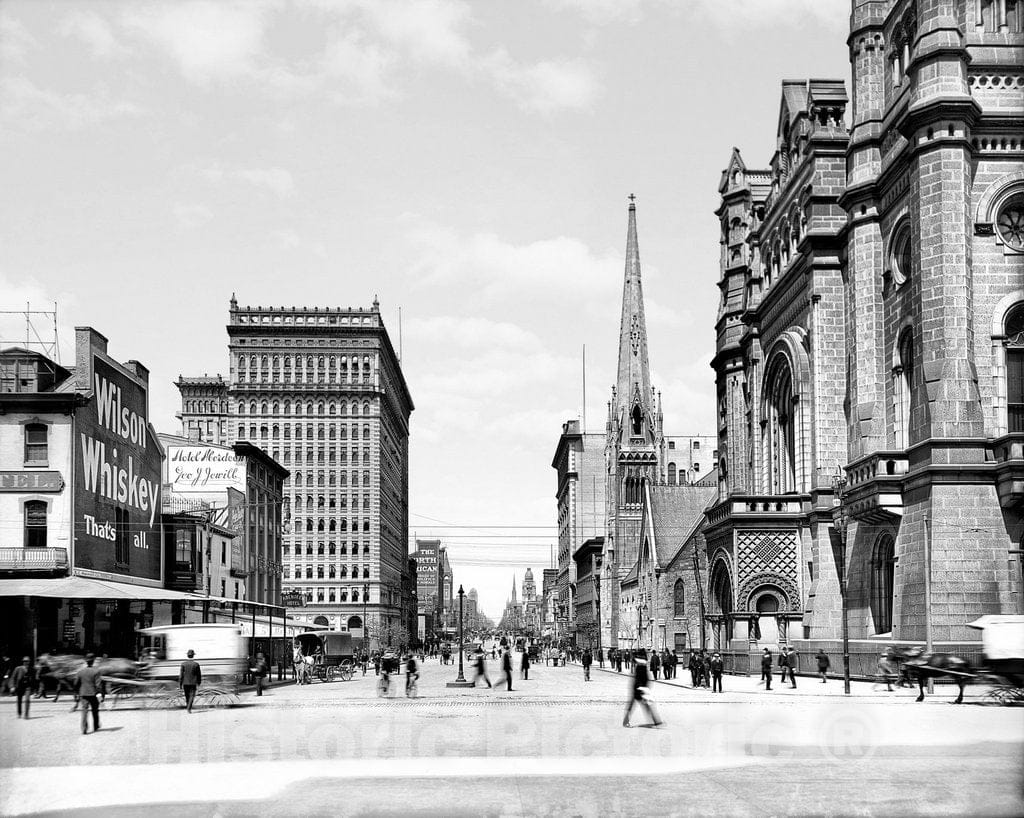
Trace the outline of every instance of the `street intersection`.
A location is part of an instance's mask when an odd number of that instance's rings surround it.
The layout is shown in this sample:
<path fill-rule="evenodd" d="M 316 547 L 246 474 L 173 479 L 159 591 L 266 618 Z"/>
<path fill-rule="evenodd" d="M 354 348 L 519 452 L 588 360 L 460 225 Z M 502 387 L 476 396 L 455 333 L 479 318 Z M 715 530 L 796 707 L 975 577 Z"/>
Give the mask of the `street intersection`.
<path fill-rule="evenodd" d="M 621 723 L 629 676 L 595 669 L 586 683 L 580 667 L 532 666 L 529 681 L 515 675 L 511 694 L 498 685 L 498 663 L 488 663 L 493 688 L 447 689 L 458 667 L 426 660 L 416 701 L 404 698 L 402 677 L 392 698 L 378 698 L 373 671 L 346 682 L 275 686 L 262 698 L 247 690 L 240 706 L 196 711 L 130 708 L 104 709 L 99 733 L 82 736 L 68 702 L 34 701 L 32 720 L 16 721 L 10 697 L 0 701 L 4 740 L 0 745 L 0 814 L 61 813 L 134 816 L 143 808 L 155 815 L 243 815 L 270 809 L 283 814 L 345 814 L 604 815 L 635 811 L 637 802 L 665 815 L 856 814 L 866 812 L 912 815 L 957 814 L 1016 815 L 1024 809 L 1021 787 L 1024 709 L 980 706 L 980 690 L 970 690 L 964 705 L 953 706 L 951 690 L 942 687 L 923 704 L 914 703 L 915 690 L 887 691 L 856 682 L 852 698 L 842 696 L 842 681 L 800 677 L 797 690 L 777 685 L 766 693 L 754 678 L 726 677 L 723 694 L 658 682 L 653 690 L 666 727 L 623 729 Z M 637 710 L 633 724 L 646 721 Z"/>

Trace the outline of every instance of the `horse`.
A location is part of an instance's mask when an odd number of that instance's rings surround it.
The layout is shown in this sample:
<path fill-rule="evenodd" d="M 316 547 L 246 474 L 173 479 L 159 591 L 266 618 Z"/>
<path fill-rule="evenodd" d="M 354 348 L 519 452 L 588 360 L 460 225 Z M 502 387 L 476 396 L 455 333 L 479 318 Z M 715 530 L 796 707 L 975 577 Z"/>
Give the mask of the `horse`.
<path fill-rule="evenodd" d="M 912 676 L 916 676 L 919 688 L 919 695 L 915 701 L 922 702 L 925 697 L 925 680 L 947 676 L 951 678 L 959 687 L 959 693 L 953 703 L 962 704 L 965 687 L 976 674 L 970 662 L 956 655 L 944 653 L 926 653 L 922 648 L 916 651 L 908 651 L 902 664 Z"/>

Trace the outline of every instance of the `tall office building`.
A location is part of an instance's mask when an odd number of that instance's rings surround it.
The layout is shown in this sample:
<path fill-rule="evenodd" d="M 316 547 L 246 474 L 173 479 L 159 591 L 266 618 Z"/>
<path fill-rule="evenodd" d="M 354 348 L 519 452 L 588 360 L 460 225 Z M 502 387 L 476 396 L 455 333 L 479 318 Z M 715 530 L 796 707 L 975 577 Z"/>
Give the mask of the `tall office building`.
<path fill-rule="evenodd" d="M 409 620 L 402 608 L 403 579 L 408 571 L 408 454 L 409 418 L 414 406 L 375 299 L 371 308 L 241 307 L 231 298 L 229 326 L 229 377 L 180 378 L 182 433 L 225 445 L 245 440 L 263 449 L 291 473 L 283 490 L 283 591 L 301 591 L 306 607 L 289 612 L 300 619 L 363 636 L 365 612 L 372 637 Z"/>

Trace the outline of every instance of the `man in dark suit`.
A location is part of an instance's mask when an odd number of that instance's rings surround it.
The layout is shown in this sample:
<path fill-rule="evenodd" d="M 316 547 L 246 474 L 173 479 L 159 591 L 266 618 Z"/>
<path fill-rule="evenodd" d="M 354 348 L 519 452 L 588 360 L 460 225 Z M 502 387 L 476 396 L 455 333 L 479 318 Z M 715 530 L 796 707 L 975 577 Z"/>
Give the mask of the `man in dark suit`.
<path fill-rule="evenodd" d="M 35 682 L 34 669 L 30 657 L 24 656 L 22 664 L 12 670 L 8 683 L 11 691 L 17 697 L 17 718 L 29 718 L 32 690 Z"/>
<path fill-rule="evenodd" d="M 769 649 L 764 647 L 761 659 L 762 678 L 765 682 L 765 690 L 771 690 L 771 685 L 773 672 L 772 663 L 772 657 Z"/>
<path fill-rule="evenodd" d="M 504 650 L 502 657 L 502 667 L 506 680 L 508 691 L 512 691 L 512 669 L 511 648 L 507 646 Z"/>
<path fill-rule="evenodd" d="M 179 671 L 179 686 L 184 693 L 187 712 L 191 713 L 197 689 L 202 682 L 202 675 L 200 666 L 194 659 L 194 650 L 190 649 L 187 653 L 187 659 L 182 662 Z"/>
<path fill-rule="evenodd" d="M 83 734 L 87 734 L 87 717 L 90 709 L 92 713 L 93 729 L 94 733 L 99 730 L 99 696 L 105 696 L 105 686 L 100 669 L 94 667 L 95 655 L 89 652 L 86 656 L 86 667 L 82 668 L 77 672 L 74 685 L 75 691 L 82 704 L 81 717 L 81 729 Z"/>

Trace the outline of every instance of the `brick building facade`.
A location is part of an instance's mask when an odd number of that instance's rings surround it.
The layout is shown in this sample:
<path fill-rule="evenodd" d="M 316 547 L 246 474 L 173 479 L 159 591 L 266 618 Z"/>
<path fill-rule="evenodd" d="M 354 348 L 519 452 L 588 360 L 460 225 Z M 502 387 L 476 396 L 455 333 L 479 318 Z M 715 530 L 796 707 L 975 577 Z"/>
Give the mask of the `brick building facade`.
<path fill-rule="evenodd" d="M 719 501 L 707 513 L 709 635 L 716 645 L 836 639 L 840 630 L 840 569 L 845 555 L 851 637 L 923 641 L 927 621 L 937 642 L 970 639 L 966 623 L 982 614 L 1012 612 L 1021 606 L 1022 464 L 1024 385 L 1024 139 L 1021 3 L 998 0 L 853 0 L 849 44 L 852 70 L 851 105 L 840 80 L 783 81 L 775 153 L 766 169 L 749 169 L 735 148 L 720 183 L 721 271 L 716 357 L 719 433 Z M 930 606 L 924 602 L 929 558 Z"/>

